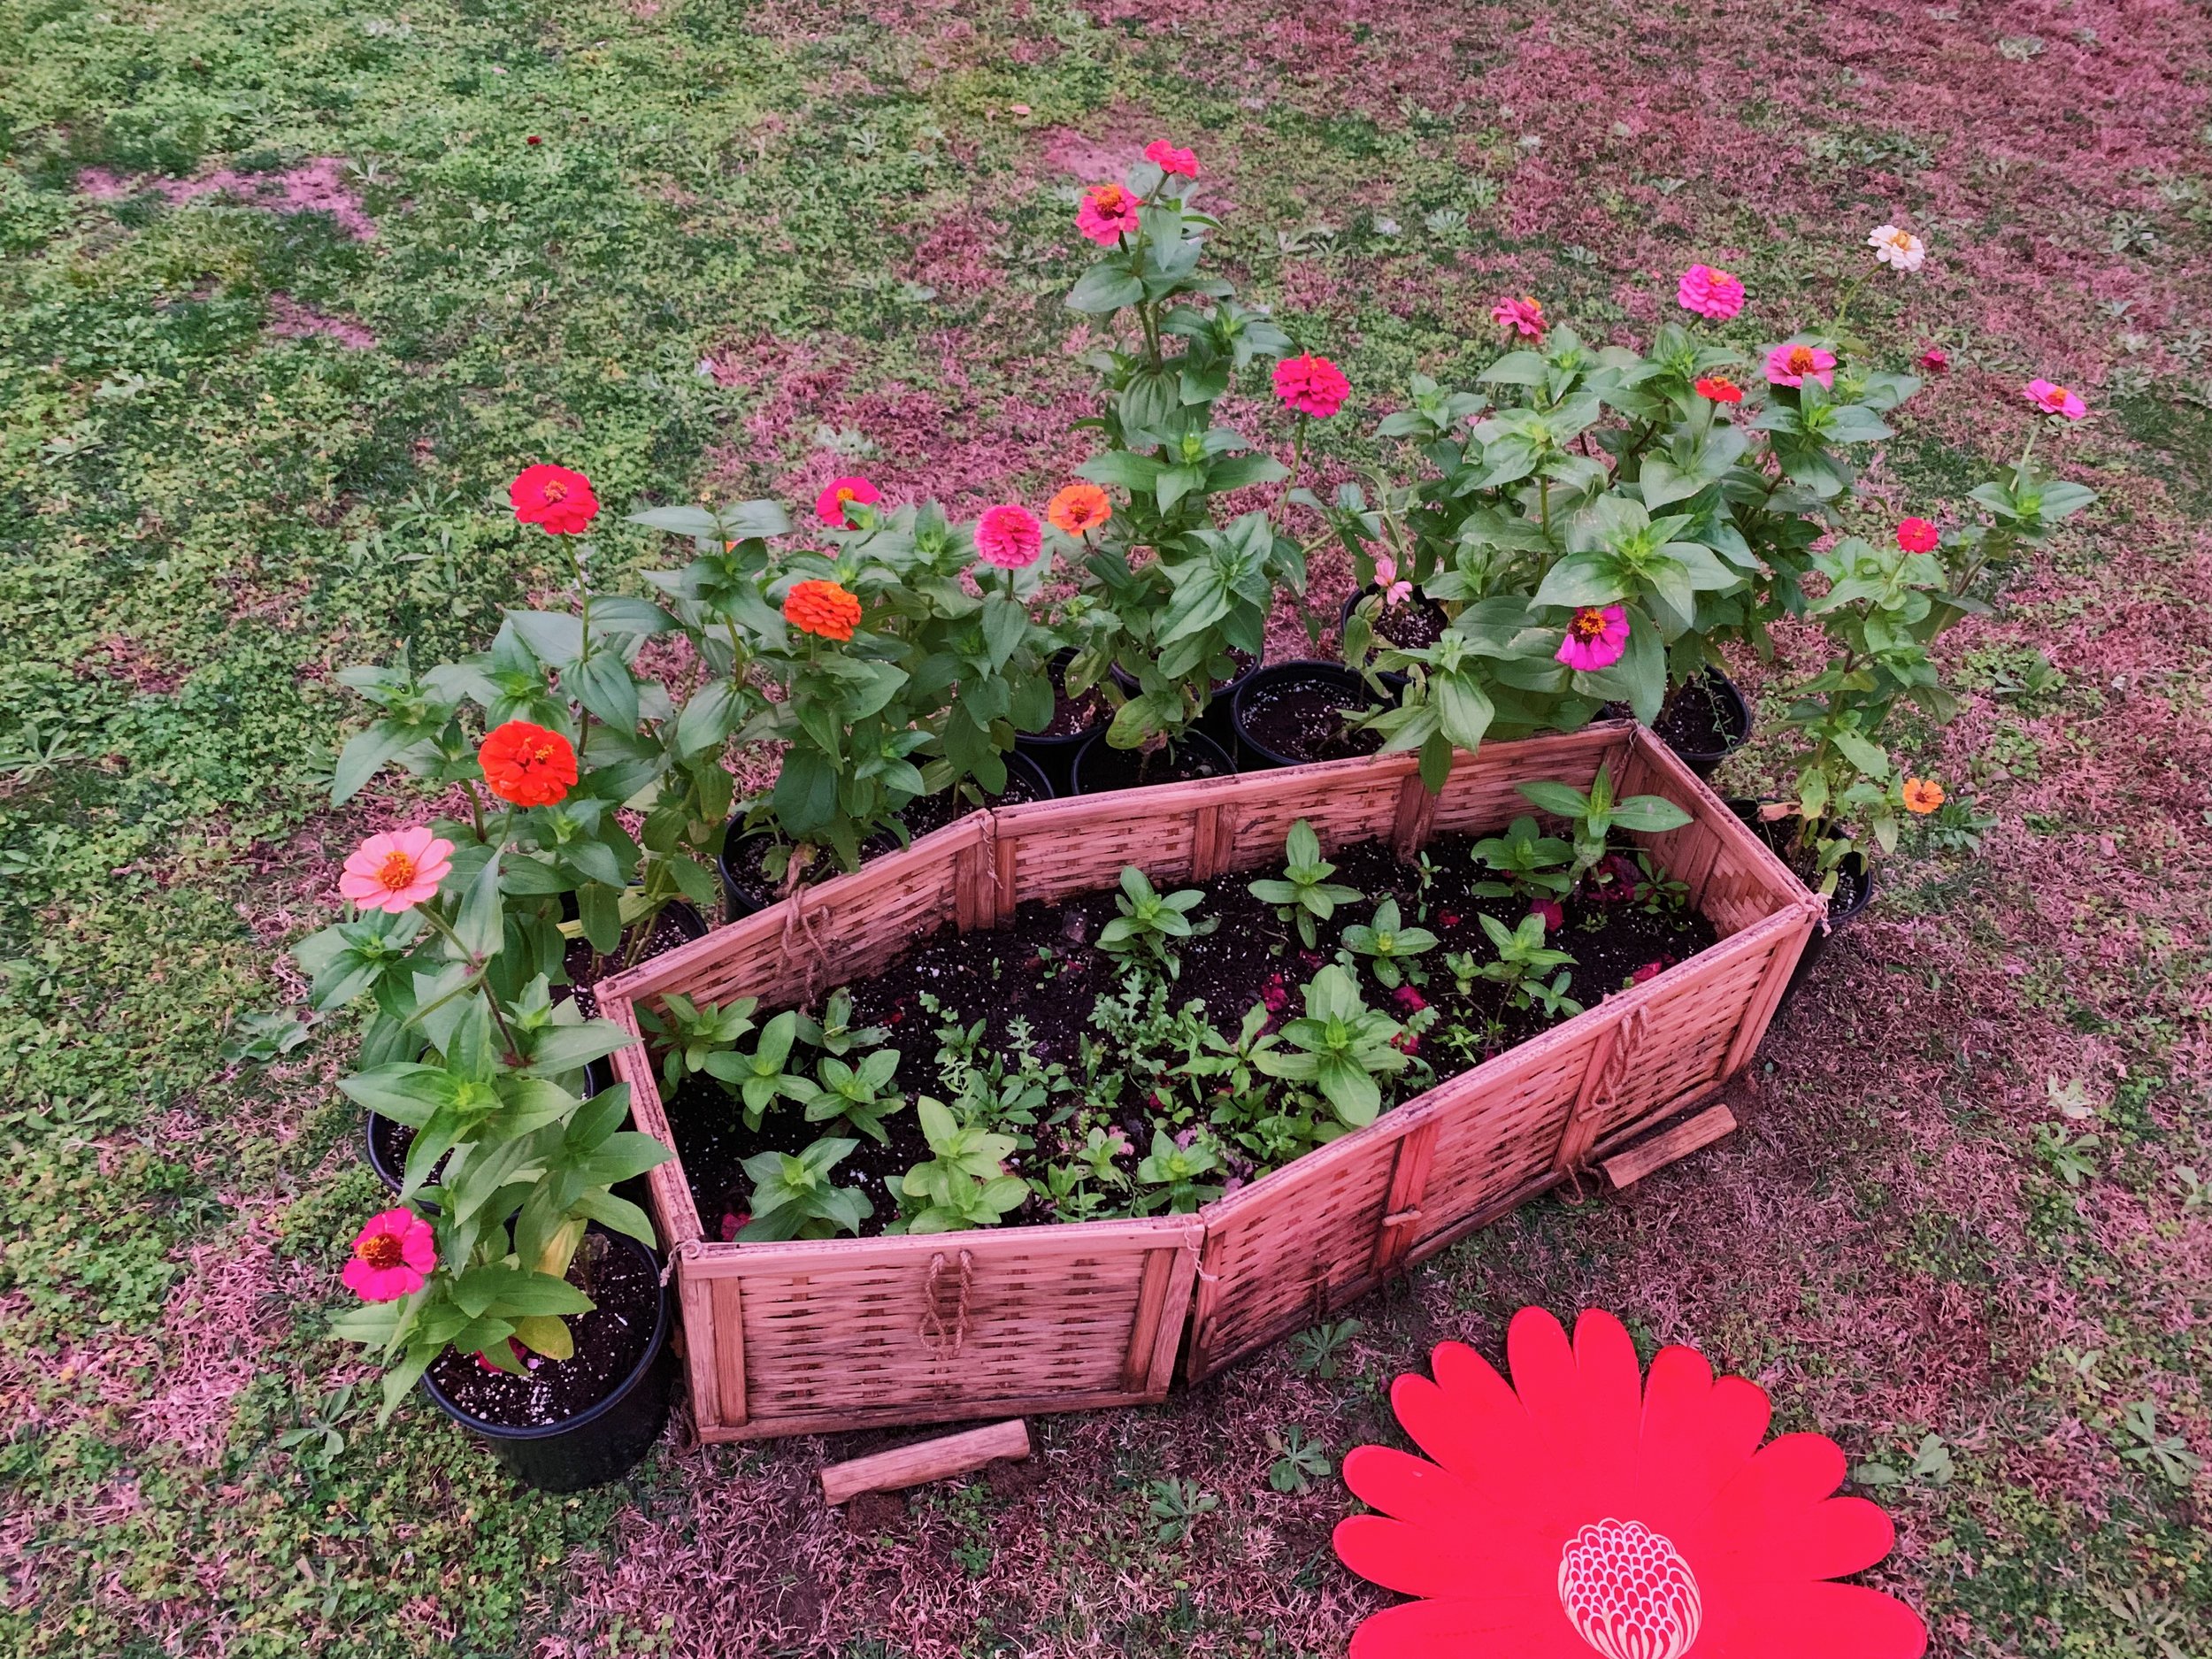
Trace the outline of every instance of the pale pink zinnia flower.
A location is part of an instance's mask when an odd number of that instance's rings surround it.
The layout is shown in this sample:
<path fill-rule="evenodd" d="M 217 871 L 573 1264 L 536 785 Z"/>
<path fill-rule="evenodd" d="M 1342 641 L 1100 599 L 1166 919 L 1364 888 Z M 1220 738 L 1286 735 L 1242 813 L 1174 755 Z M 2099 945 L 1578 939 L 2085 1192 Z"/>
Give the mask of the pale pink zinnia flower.
<path fill-rule="evenodd" d="M 341 1274 L 343 1283 L 366 1302 L 385 1302 L 409 1295 L 419 1288 L 436 1264 L 434 1233 L 430 1225 L 407 1208 L 398 1206 L 373 1217 L 353 1240 L 350 1256 Z"/>
<path fill-rule="evenodd" d="M 1400 578 L 1394 558 L 1386 554 L 1377 557 L 1375 563 L 1375 582 L 1386 608 L 1394 608 L 1406 600 L 1412 592 L 1412 582 Z"/>
<path fill-rule="evenodd" d="M 1084 236 L 1102 245 L 1114 245 L 1122 235 L 1137 232 L 1141 220 L 1139 199 L 1119 184 L 1107 183 L 1095 186 L 1087 192 L 1078 209 L 1078 228 Z"/>
<path fill-rule="evenodd" d="M 1041 550 L 1041 525 L 1033 514 L 1020 505 L 1007 503 L 987 507 L 979 517 L 974 536 L 978 555 L 986 564 L 1009 571 L 1026 568 L 1036 561 Z"/>
<path fill-rule="evenodd" d="M 1822 348 L 1801 343 L 1779 345 L 1770 351 L 1765 362 L 1765 375 L 1772 385 L 1795 388 L 1810 379 L 1824 388 L 1832 387 L 1832 373 L 1837 362 L 1833 354 Z"/>
<path fill-rule="evenodd" d="M 2030 382 L 2024 393 L 2029 401 L 2047 414 L 2073 421 L 2085 418 L 2088 411 L 2082 397 L 2067 388 L 2039 378 Z"/>
<path fill-rule="evenodd" d="M 449 870 L 454 844 L 435 836 L 427 826 L 415 826 L 403 830 L 373 834 L 345 861 L 338 885 L 342 896 L 365 910 L 399 914 L 434 897 Z"/>
<path fill-rule="evenodd" d="M 1904 273 L 1916 272 L 1924 261 L 1926 249 L 1920 239 L 1893 225 L 1885 224 L 1875 228 L 1868 236 L 1868 243 L 1875 249 L 1878 262 L 1887 264 Z"/>
<path fill-rule="evenodd" d="M 1678 280 L 1677 299 L 1680 307 L 1710 320 L 1725 321 L 1736 317 L 1743 308 L 1746 296 L 1743 282 L 1732 273 L 1698 263 L 1687 268 Z"/>
<path fill-rule="evenodd" d="M 1278 396 L 1287 407 L 1317 419 L 1328 419 L 1336 412 L 1349 392 L 1348 380 L 1331 359 L 1307 354 L 1279 360 L 1273 371 L 1273 387 Z"/>
<path fill-rule="evenodd" d="M 1541 340 L 1547 326 L 1540 303 L 1534 296 L 1506 297 L 1494 306 L 1490 314 L 1494 324 L 1527 338 Z"/>
<path fill-rule="evenodd" d="M 1625 652 L 1632 630 L 1624 607 L 1617 603 L 1604 607 L 1584 607 L 1577 610 L 1569 622 L 1555 659 L 1578 672 L 1597 672 L 1615 664 Z"/>
<path fill-rule="evenodd" d="M 1199 166 L 1193 150 L 1174 148 L 1164 140 L 1156 140 L 1148 145 L 1143 152 L 1145 159 L 1160 167 L 1164 173 L 1177 174 L 1194 179 L 1199 175 Z"/>

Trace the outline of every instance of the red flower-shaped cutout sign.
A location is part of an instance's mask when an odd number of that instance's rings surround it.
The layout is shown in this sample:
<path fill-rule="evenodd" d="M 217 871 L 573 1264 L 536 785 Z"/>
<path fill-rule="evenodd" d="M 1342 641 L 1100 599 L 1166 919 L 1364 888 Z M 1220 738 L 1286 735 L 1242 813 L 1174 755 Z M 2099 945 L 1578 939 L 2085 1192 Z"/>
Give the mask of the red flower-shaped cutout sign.
<path fill-rule="evenodd" d="M 1872 1588 L 1832 1582 L 1882 1560 L 1894 1541 L 1889 1517 L 1870 1501 L 1833 1495 L 1847 1472 L 1840 1448 L 1820 1434 L 1787 1434 L 1762 1446 L 1771 1415 L 1764 1392 L 1742 1378 L 1715 1378 L 1702 1356 L 1680 1346 L 1663 1349 L 1644 1378 L 1629 1333 L 1609 1313 L 1582 1313 L 1572 1344 L 1552 1315 L 1534 1308 L 1521 1310 L 1508 1330 L 1510 1386 L 1469 1347 L 1448 1342 L 1433 1352 L 1434 1378 L 1401 1376 L 1392 1394 L 1401 1424 L 1433 1462 L 1383 1447 L 1359 1447 L 1345 1459 L 1343 1475 L 1355 1494 L 1380 1514 L 1348 1517 L 1335 1529 L 1335 1549 L 1348 1568 L 1382 1586 L 1422 1598 L 1371 1616 L 1354 1634 L 1351 1659 L 1440 1659 L 1464 1654 L 1548 1659 L 1919 1659 L 1928 1642 L 1922 1619 L 1901 1601 Z"/>

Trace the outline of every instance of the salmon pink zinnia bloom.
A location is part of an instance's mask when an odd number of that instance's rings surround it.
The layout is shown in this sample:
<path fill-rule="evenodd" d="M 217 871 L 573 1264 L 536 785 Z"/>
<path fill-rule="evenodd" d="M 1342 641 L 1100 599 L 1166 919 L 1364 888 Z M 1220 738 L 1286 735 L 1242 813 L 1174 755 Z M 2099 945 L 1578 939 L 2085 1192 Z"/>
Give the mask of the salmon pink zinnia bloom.
<path fill-rule="evenodd" d="M 2037 379 L 2025 387 L 2024 396 L 2046 414 L 2074 421 L 2085 418 L 2087 411 L 2085 401 L 2070 389 L 2042 379 Z"/>
<path fill-rule="evenodd" d="M 1920 239 L 1893 225 L 1885 224 L 1875 228 L 1868 236 L 1868 243 L 1875 249 L 1878 262 L 1891 265 L 1902 273 L 1916 272 L 1924 261 L 1926 249 Z"/>
<path fill-rule="evenodd" d="M 511 502 L 518 523 L 537 525 L 553 534 L 581 534 L 595 518 L 599 507 L 589 480 L 581 473 L 551 464 L 536 464 L 526 468 L 511 482 Z"/>
<path fill-rule="evenodd" d="M 1703 377 L 1695 381 L 1694 389 L 1699 396 L 1717 403 L 1738 404 L 1742 402 L 1744 395 L 1742 388 L 1726 377 Z"/>
<path fill-rule="evenodd" d="M 1617 664 L 1624 654 L 1632 630 L 1624 606 L 1617 604 L 1578 609 L 1569 622 L 1555 659 L 1578 672 L 1598 672 Z"/>
<path fill-rule="evenodd" d="M 1832 387 L 1832 374 L 1837 360 L 1833 354 L 1819 347 L 1800 343 L 1778 346 L 1767 357 L 1764 373 L 1771 384 L 1793 388 L 1801 386 L 1805 380 L 1812 380 L 1824 388 Z"/>
<path fill-rule="evenodd" d="M 1895 534 L 1897 544 L 1902 550 L 1915 554 L 1931 552 L 1939 542 L 1939 533 L 1937 526 L 1928 520 L 1915 517 L 1904 518 L 1898 526 Z"/>
<path fill-rule="evenodd" d="M 870 480 L 856 475 L 833 479 L 818 495 L 815 511 L 822 522 L 833 528 L 850 528 L 845 511 L 848 503 L 872 505 L 880 500 L 880 492 Z"/>
<path fill-rule="evenodd" d="M 480 762 L 491 793 L 512 804 L 527 808 L 555 804 L 563 799 L 580 777 L 575 749 L 563 733 L 526 721 L 513 720 L 495 728 L 480 746 Z"/>
<path fill-rule="evenodd" d="M 1744 307 L 1746 294 L 1742 281 L 1732 273 L 1698 263 L 1687 268 L 1678 280 L 1677 299 L 1678 306 L 1709 320 L 1724 321 L 1735 318 Z"/>
<path fill-rule="evenodd" d="M 354 1240 L 349 1258 L 342 1272 L 342 1281 L 365 1302 L 384 1302 L 407 1296 L 420 1288 L 437 1263 L 434 1228 L 410 1210 L 403 1207 L 388 1210 L 372 1217 Z"/>
<path fill-rule="evenodd" d="M 1095 484 L 1079 482 L 1064 487 L 1048 503 L 1048 521 L 1070 536 L 1081 536 L 1106 523 L 1111 517 L 1111 503 L 1105 491 Z"/>
<path fill-rule="evenodd" d="M 1328 419 L 1336 412 L 1350 391 L 1348 379 L 1331 359 L 1310 354 L 1279 360 L 1273 371 L 1273 387 L 1278 396 L 1288 408 L 1317 419 Z"/>
<path fill-rule="evenodd" d="M 1199 175 L 1199 166 L 1193 150 L 1176 148 L 1159 139 L 1148 145 L 1143 153 L 1146 159 L 1162 169 L 1164 173 L 1176 174 L 1194 179 Z"/>
<path fill-rule="evenodd" d="M 1007 503 L 987 507 L 979 517 L 974 535 L 979 557 L 995 567 L 1009 571 L 1023 569 L 1035 563 L 1041 551 L 1041 526 L 1033 515 L 1020 505 Z"/>
<path fill-rule="evenodd" d="M 1494 324 L 1525 338 L 1540 340 L 1545 333 L 1546 324 L 1540 302 L 1532 296 L 1506 297 L 1493 307 L 1490 314 Z"/>
<path fill-rule="evenodd" d="M 361 909 L 399 914 L 433 898 L 449 870 L 454 844 L 435 836 L 427 826 L 419 826 L 369 836 L 344 863 L 338 886 L 342 896 Z"/>
<path fill-rule="evenodd" d="M 1875 1502 L 1837 1494 L 1849 1466 L 1835 1441 L 1809 1432 L 1766 1440 L 1773 1412 L 1765 1393 L 1746 1379 L 1722 1377 L 1693 1348 L 1663 1348 L 1644 1374 L 1632 1338 L 1618 1318 L 1594 1310 L 1581 1314 L 1572 1340 L 1549 1312 L 1529 1307 L 1510 1321 L 1505 1343 L 1510 1381 L 1467 1345 L 1447 1341 L 1432 1354 L 1432 1375 L 1397 1378 L 1391 1402 L 1419 1455 L 1371 1444 L 1351 1449 L 1341 1468 L 1346 1485 L 1374 1511 L 1340 1522 L 1333 1543 L 1346 1566 L 1378 1585 L 1416 1599 L 1371 1614 L 1351 1637 L 1349 1659 L 1433 1659 L 1445 1655 L 1547 1659 L 1922 1659 L 1927 1627 L 1904 1602 L 1874 1587 L 1838 1581 L 1878 1563 L 1894 1545 L 1894 1526 Z"/>
<path fill-rule="evenodd" d="M 1947 797 L 1943 787 L 1936 780 L 1909 776 L 1902 787 L 1902 800 L 1908 810 L 1916 815 L 1926 815 L 1939 810 Z"/>
<path fill-rule="evenodd" d="M 1078 210 L 1078 228 L 1084 236 L 1102 245 L 1112 246 L 1125 234 L 1135 233 L 1141 225 L 1139 199 L 1119 184 L 1107 183 L 1095 186 L 1087 192 Z"/>

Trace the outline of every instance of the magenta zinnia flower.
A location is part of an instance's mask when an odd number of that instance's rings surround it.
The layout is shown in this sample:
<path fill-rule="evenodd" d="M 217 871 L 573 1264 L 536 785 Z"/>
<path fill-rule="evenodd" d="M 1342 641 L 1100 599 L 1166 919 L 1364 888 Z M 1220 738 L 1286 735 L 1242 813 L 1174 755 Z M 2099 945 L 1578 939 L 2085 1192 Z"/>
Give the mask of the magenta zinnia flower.
<path fill-rule="evenodd" d="M 399 1299 L 419 1289 L 436 1263 L 434 1236 L 431 1225 L 403 1206 L 383 1211 L 371 1218 L 353 1241 L 351 1256 L 342 1273 L 342 1282 L 365 1301 L 377 1303 Z"/>
<path fill-rule="evenodd" d="M 1140 200 L 1119 184 L 1107 183 L 1095 186 L 1086 193 L 1078 211 L 1078 228 L 1084 236 L 1102 245 L 1113 246 L 1123 234 L 1135 233 L 1140 226 Z"/>
<path fill-rule="evenodd" d="M 2085 418 L 2087 412 L 2085 403 L 2080 396 L 2069 388 L 2043 379 L 2037 379 L 2025 387 L 2024 395 L 2044 413 L 2074 422 Z"/>
<path fill-rule="evenodd" d="M 1924 553 L 1933 550 L 1939 542 L 1940 534 L 1937 526 L 1930 521 L 1916 517 L 1909 517 L 1901 521 L 1896 529 L 1895 539 L 1901 549 L 1909 553 Z"/>
<path fill-rule="evenodd" d="M 1743 283 L 1732 273 L 1698 263 L 1687 268 L 1678 282 L 1678 303 L 1680 307 L 1711 320 L 1723 321 L 1734 318 L 1742 310 L 1746 296 Z"/>
<path fill-rule="evenodd" d="M 1540 303 L 1532 296 L 1503 298 L 1490 312 L 1494 324 L 1514 332 L 1525 338 L 1540 340 L 1545 331 L 1546 324 Z"/>
<path fill-rule="evenodd" d="M 1566 626 L 1563 639 L 1555 659 L 1578 672 L 1599 672 L 1618 662 L 1625 651 L 1632 630 L 1624 607 L 1617 603 L 1601 607 L 1584 607 L 1577 610 Z"/>
<path fill-rule="evenodd" d="M 855 475 L 834 479 L 817 495 L 816 511 L 820 521 L 832 527 L 850 528 L 845 511 L 848 504 L 872 505 L 880 499 L 880 491 L 864 477 Z"/>
<path fill-rule="evenodd" d="M 1333 416 L 1349 392 L 1349 381 L 1333 362 L 1325 357 L 1307 354 L 1279 360 L 1273 371 L 1273 384 L 1277 396 L 1289 408 L 1319 419 Z"/>
<path fill-rule="evenodd" d="M 1832 387 L 1832 373 L 1837 362 L 1833 354 L 1822 348 L 1797 342 L 1775 347 L 1766 358 L 1765 373 L 1771 385 L 1794 388 L 1809 379 L 1826 388 Z"/>
<path fill-rule="evenodd" d="M 427 826 L 419 826 L 370 836 L 344 863 L 338 884 L 342 896 L 365 910 L 399 914 L 434 897 L 449 870 L 454 844 L 435 836 Z"/>
<path fill-rule="evenodd" d="M 1036 561 L 1041 550 L 1041 525 L 1026 509 L 1016 504 L 997 504 L 986 509 L 978 520 L 974 538 L 979 557 L 993 566 L 1008 571 L 1025 568 Z"/>
<path fill-rule="evenodd" d="M 1169 174 L 1178 174 L 1194 179 L 1200 173 L 1194 150 L 1173 147 L 1163 140 L 1156 140 L 1147 146 L 1143 153 L 1145 158 Z"/>

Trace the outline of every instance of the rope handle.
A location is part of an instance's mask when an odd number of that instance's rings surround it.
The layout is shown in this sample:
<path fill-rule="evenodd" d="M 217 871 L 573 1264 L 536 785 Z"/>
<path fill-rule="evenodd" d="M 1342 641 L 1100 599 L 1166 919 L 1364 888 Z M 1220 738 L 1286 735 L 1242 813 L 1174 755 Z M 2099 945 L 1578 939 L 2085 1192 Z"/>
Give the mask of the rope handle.
<path fill-rule="evenodd" d="M 948 1265 L 947 1255 L 941 1251 L 932 1256 L 925 1288 L 925 1306 L 918 1333 L 926 1351 L 940 1356 L 958 1356 L 964 1345 L 973 1276 L 972 1253 L 964 1248 L 957 1253 L 957 1289 L 954 1319 L 949 1328 L 944 1317 L 943 1282 Z"/>

